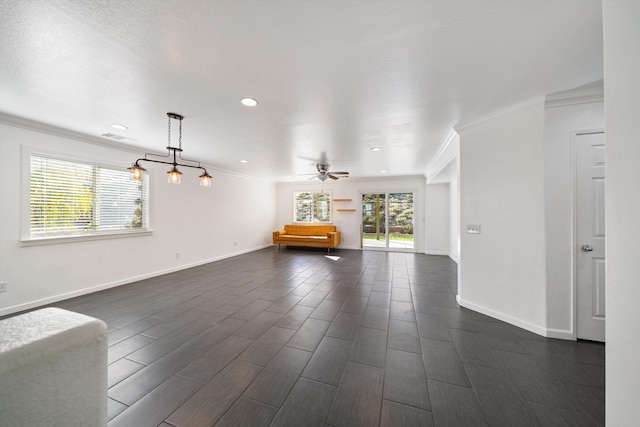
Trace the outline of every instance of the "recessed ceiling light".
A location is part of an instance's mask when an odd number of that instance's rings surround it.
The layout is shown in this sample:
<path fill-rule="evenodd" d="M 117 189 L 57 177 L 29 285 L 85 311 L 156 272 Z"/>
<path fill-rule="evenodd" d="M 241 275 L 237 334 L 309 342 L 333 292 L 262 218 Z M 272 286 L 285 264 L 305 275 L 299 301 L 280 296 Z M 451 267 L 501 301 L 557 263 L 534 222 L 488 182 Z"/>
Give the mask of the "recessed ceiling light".
<path fill-rule="evenodd" d="M 244 160 L 240 160 L 240 164 L 241 163 L 245 164 L 248 163 L 248 161 L 243 159 Z"/>
<path fill-rule="evenodd" d="M 110 126 L 111 128 L 119 130 L 128 130 L 128 127 L 124 125 L 115 123 L 111 123 Z"/>
<path fill-rule="evenodd" d="M 379 172 L 383 173 L 387 173 L 387 170 L 382 170 Z"/>
<path fill-rule="evenodd" d="M 372 147 L 370 150 L 375 152 L 380 151 L 381 151 L 382 148 L 377 146 L 376 147 Z"/>
<path fill-rule="evenodd" d="M 241 99 L 241 103 L 246 106 L 251 107 L 257 106 L 258 105 L 258 101 L 256 99 L 248 97 Z"/>

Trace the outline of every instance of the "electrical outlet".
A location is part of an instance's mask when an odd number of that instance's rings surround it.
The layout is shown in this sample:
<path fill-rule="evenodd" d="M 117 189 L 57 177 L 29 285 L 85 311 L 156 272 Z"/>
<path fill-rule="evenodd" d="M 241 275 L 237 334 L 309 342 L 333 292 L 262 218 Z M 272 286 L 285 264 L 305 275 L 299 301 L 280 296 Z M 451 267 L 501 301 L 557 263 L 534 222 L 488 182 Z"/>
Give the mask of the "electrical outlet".
<path fill-rule="evenodd" d="M 466 233 L 469 234 L 480 234 L 481 232 L 481 228 L 480 224 L 468 224 L 466 227 Z"/>
<path fill-rule="evenodd" d="M 178 252 L 176 252 L 176 259 L 179 259 L 180 257 L 180 253 Z"/>
<path fill-rule="evenodd" d="M 8 292 L 7 291 L 7 282 L 0 282 L 0 293 Z"/>

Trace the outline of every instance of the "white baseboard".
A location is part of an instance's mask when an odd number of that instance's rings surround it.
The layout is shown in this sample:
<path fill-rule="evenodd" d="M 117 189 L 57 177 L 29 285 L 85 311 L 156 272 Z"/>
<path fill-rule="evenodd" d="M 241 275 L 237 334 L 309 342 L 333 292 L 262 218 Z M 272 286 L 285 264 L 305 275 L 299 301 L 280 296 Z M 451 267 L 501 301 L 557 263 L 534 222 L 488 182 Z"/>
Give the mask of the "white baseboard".
<path fill-rule="evenodd" d="M 497 319 L 521 328 L 538 335 L 546 337 L 547 335 L 547 329 L 543 327 L 529 323 L 520 319 L 504 313 L 478 305 L 462 299 L 458 295 L 456 298 L 460 306 L 464 307 Z"/>
<path fill-rule="evenodd" d="M 274 246 L 270 243 L 264 245 L 215 257 L 154 272 L 131 277 L 86 288 L 45 298 L 0 309 L 0 316 L 3 316 L 58 302 L 64 300 L 92 293 L 158 276 L 182 270 L 248 253 Z"/>
<path fill-rule="evenodd" d="M 341 245 L 335 248 L 335 249 L 356 250 L 361 250 L 361 248 L 359 247 L 353 246 L 349 246 Z"/>
<path fill-rule="evenodd" d="M 457 264 L 459 264 L 459 260 L 449 252 L 441 251 L 425 251 L 424 253 L 427 255 L 432 255 L 447 256 Z"/>
<path fill-rule="evenodd" d="M 563 330 L 551 328 L 543 328 L 502 313 L 462 300 L 459 295 L 456 295 L 456 300 L 459 305 L 472 310 L 511 324 L 542 336 L 550 338 L 575 341 L 577 339 L 575 333 L 570 330 Z"/>
<path fill-rule="evenodd" d="M 576 335 L 570 330 L 562 330 L 551 328 L 547 328 L 547 332 L 546 336 L 549 338 L 561 339 L 566 340 L 576 341 Z"/>

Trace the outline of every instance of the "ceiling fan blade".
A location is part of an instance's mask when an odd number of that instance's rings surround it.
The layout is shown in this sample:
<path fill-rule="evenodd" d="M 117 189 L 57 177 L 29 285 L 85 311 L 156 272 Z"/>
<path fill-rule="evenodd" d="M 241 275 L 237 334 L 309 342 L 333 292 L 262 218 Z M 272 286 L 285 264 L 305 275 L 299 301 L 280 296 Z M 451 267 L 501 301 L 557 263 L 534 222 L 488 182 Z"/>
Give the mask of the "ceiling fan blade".
<path fill-rule="evenodd" d="M 350 173 L 348 172 L 335 172 L 331 171 L 330 173 L 336 175 L 347 175 Z"/>
<path fill-rule="evenodd" d="M 316 158 L 307 157 L 303 156 L 297 156 L 298 159 L 304 160 L 310 162 L 312 162 L 312 164 L 316 164 L 318 161 L 318 159 Z"/>
<path fill-rule="evenodd" d="M 339 178 L 331 174 L 327 174 L 328 177 L 334 180 L 336 180 Z"/>
<path fill-rule="evenodd" d="M 309 178 L 308 179 L 308 180 L 312 180 L 318 177 L 317 174 L 314 174 L 314 176 L 312 176 Z"/>
<path fill-rule="evenodd" d="M 304 174 L 297 174 L 297 176 L 311 176 L 311 175 L 315 176 L 318 174 L 316 173 L 308 173 Z"/>

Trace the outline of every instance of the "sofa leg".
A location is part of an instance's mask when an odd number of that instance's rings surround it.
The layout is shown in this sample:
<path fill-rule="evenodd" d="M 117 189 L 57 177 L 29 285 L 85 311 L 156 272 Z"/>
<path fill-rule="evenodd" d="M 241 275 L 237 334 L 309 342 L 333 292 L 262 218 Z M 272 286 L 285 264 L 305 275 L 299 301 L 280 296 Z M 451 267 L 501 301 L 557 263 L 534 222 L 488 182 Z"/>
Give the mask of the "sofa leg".
<path fill-rule="evenodd" d="M 328 247 L 328 254 L 330 254 L 330 249 L 332 248 Z"/>
<path fill-rule="evenodd" d="M 278 252 L 280 252 L 280 246 L 282 245 L 278 244 Z"/>

